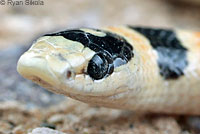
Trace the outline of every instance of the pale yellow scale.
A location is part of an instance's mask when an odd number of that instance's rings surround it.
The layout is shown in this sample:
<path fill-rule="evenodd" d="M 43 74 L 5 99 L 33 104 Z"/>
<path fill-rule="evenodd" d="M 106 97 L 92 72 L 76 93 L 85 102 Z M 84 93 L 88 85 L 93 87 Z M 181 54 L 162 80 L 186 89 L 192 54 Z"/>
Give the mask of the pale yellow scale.
<path fill-rule="evenodd" d="M 177 79 L 166 80 L 160 75 L 157 60 L 159 55 L 152 47 L 148 39 L 139 33 L 133 30 L 123 26 L 118 27 L 107 27 L 103 29 L 119 35 L 123 37 L 132 45 L 134 56 L 127 64 L 117 67 L 111 75 L 101 80 L 93 80 L 86 73 L 88 63 L 95 54 L 96 53 L 79 42 L 69 40 L 61 36 L 45 36 L 38 39 L 27 52 L 24 53 L 19 60 L 17 69 L 22 76 L 35 82 L 51 91 L 69 96 L 73 98 L 90 104 L 113 108 L 125 109 L 130 110 L 148 112 L 173 113 L 176 114 L 193 114 L 200 115 L 200 37 L 200 33 L 178 30 L 176 31 L 177 36 L 185 47 L 188 49 L 187 56 L 189 64 L 184 71 L 184 75 Z M 88 32 L 96 36 L 104 37 L 105 33 L 102 32 L 84 28 L 83 31 Z"/>

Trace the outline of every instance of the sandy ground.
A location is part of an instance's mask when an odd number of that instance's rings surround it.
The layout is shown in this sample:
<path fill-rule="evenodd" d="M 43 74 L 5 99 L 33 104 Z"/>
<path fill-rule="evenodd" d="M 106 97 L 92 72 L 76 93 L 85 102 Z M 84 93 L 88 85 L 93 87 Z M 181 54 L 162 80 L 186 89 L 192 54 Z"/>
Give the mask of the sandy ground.
<path fill-rule="evenodd" d="M 23 79 L 16 71 L 16 64 L 19 57 L 30 45 L 32 41 L 43 34 L 54 31 L 77 27 L 93 27 L 97 28 L 110 25 L 138 25 L 155 27 L 178 28 L 200 31 L 200 4 L 200 0 L 194 0 L 198 2 L 193 3 L 187 1 L 182 3 L 175 0 L 128 0 L 124 1 L 116 0 L 62 0 L 58 1 L 48 0 L 44 0 L 44 5 L 20 5 L 16 6 L 6 5 L 0 5 L 0 63 L 0 134 L 9 134 L 13 133 L 20 134 L 26 134 L 31 132 L 33 128 L 41 127 L 45 127 L 58 130 L 64 133 L 77 134 L 126 134 L 181 134 L 200 133 L 200 118 L 188 116 L 148 114 L 142 115 L 131 111 L 115 110 L 89 106 L 80 102 L 74 101 L 63 96 L 53 94 L 27 80 Z M 54 131 L 49 131 L 40 129 L 44 133 L 57 133 Z M 33 131 L 34 134 L 39 132 Z"/>

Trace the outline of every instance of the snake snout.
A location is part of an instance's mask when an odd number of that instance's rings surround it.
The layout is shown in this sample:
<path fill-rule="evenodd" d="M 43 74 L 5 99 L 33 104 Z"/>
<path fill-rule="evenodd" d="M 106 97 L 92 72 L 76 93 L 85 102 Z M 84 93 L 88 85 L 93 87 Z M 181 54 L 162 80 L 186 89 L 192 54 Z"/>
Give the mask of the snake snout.
<path fill-rule="evenodd" d="M 57 84 L 59 83 L 57 77 L 52 71 L 49 67 L 46 60 L 42 57 L 35 55 L 37 54 L 31 53 L 25 53 L 25 54 L 21 56 L 18 62 L 17 69 L 18 72 L 24 77 L 35 82 L 36 83 L 42 85 L 44 87 L 52 87 L 52 84 L 54 87 L 58 86 Z"/>

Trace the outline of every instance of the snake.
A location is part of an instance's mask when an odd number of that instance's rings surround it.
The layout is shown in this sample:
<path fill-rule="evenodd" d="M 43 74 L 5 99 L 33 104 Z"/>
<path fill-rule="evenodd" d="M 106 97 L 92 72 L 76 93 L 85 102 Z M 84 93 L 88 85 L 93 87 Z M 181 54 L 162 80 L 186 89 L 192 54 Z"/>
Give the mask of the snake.
<path fill-rule="evenodd" d="M 33 42 L 32 46 L 19 58 L 17 68 L 20 75 L 55 93 L 61 94 L 82 102 L 92 105 L 110 108 L 128 110 L 139 112 L 159 113 L 170 114 L 181 114 L 200 115 L 200 32 L 180 29 L 154 28 L 149 27 L 133 26 L 109 26 L 97 29 L 93 28 L 81 28 L 69 29 L 57 32 L 45 34 Z"/>

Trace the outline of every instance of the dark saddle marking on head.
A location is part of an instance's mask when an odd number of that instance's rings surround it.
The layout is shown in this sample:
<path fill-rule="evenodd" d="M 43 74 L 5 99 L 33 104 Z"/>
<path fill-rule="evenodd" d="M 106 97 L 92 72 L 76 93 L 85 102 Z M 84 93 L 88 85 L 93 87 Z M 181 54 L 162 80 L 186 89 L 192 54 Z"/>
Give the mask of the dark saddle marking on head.
<path fill-rule="evenodd" d="M 76 30 L 77 29 L 73 30 L 69 30 L 63 31 L 57 33 L 49 34 L 44 35 L 47 36 L 62 36 L 65 38 L 70 40 L 79 42 L 85 46 L 83 47 L 87 47 L 96 52 L 96 53 L 93 57 L 89 62 L 87 72 L 91 77 L 95 80 L 101 79 L 108 76 L 113 72 L 114 68 L 122 65 L 128 63 L 129 60 L 134 56 L 133 51 L 133 47 L 122 37 L 116 34 L 106 31 L 99 30 L 97 29 L 92 29 L 96 31 L 105 33 L 105 36 L 100 36 L 94 35 L 88 32 L 83 31 L 78 29 Z"/>

